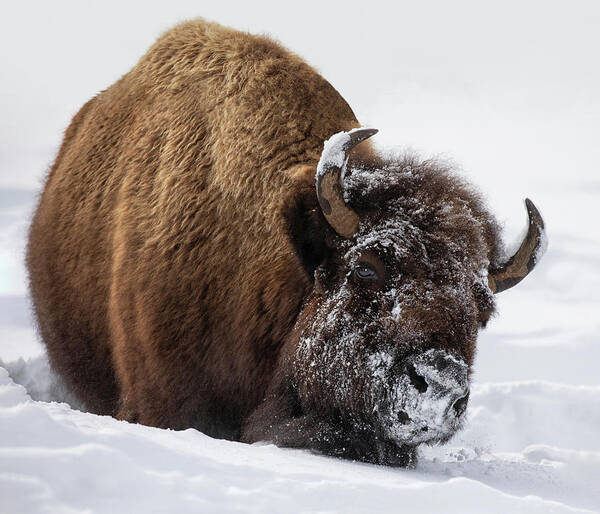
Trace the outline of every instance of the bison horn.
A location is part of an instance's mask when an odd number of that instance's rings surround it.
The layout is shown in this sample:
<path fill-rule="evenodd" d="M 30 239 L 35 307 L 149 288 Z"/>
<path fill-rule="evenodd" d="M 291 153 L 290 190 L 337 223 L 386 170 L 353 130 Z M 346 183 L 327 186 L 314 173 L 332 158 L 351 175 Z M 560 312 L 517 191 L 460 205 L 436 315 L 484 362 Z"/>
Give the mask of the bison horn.
<path fill-rule="evenodd" d="M 525 202 L 528 214 L 529 222 L 528 231 L 517 252 L 503 264 L 488 274 L 488 281 L 490 289 L 495 293 L 499 293 L 516 285 L 529 273 L 530 273 L 541 258 L 547 246 L 547 241 L 545 231 L 544 222 L 538 210 L 530 199 L 526 199 Z"/>
<path fill-rule="evenodd" d="M 360 128 L 335 134 L 325 142 L 323 151 L 317 167 L 316 181 L 317 197 L 323 213 L 328 222 L 335 231 L 344 238 L 352 238 L 358 230 L 359 218 L 357 214 L 345 204 L 343 193 L 343 183 L 349 151 L 358 144 L 379 131 L 375 129 Z"/>

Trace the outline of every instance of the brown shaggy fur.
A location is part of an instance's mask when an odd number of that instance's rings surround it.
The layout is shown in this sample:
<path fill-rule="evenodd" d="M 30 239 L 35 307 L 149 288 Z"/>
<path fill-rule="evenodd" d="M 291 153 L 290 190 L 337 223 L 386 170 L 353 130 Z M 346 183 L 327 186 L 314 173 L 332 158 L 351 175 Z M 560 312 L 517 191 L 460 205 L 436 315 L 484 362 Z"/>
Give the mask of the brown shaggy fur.
<path fill-rule="evenodd" d="M 278 209 L 283 197 L 304 184 L 299 164 L 316 166 L 324 141 L 334 133 L 359 125 L 350 107 L 328 83 L 303 61 L 267 38 L 252 36 L 199 20 L 185 23 L 164 34 L 130 72 L 86 104 L 73 119 L 51 171 L 31 228 L 28 256 L 32 295 L 41 332 L 53 365 L 91 411 L 162 427 L 183 428 L 194 426 L 214 435 L 226 427 L 230 437 L 237 437 L 241 420 L 262 399 L 282 339 L 290 330 L 310 282 L 302 272 L 286 236 Z"/>
<path fill-rule="evenodd" d="M 27 258 L 32 295 L 39 326 L 52 364 L 90 411 L 154 426 L 180 429 L 195 427 L 209 435 L 251 441 L 273 435 L 264 416 L 295 416 L 298 396 L 288 395 L 290 373 L 280 353 L 293 354 L 298 337 L 292 329 L 304 305 L 310 314 L 310 303 L 321 282 L 313 286 L 313 274 L 322 262 L 336 263 L 335 250 L 343 245 L 324 221 L 316 202 L 313 174 L 326 138 L 359 125 L 351 109 L 332 86 L 303 61 L 269 39 L 246 34 L 200 20 L 181 24 L 162 36 L 130 72 L 84 105 L 70 124 L 47 182 L 31 227 Z M 467 244 L 464 258 L 493 259 L 496 245 L 495 226 L 474 195 L 452 178 L 428 172 L 432 195 L 445 194 L 471 205 L 482 225 L 455 228 L 458 235 L 471 234 L 480 246 Z M 406 191 L 407 183 L 400 183 L 365 200 L 355 191 L 350 202 L 369 219 L 382 215 L 377 203 Z M 487 297 L 469 308 L 489 313 L 470 316 L 471 321 L 488 317 L 494 305 Z M 469 323 L 467 348 L 459 351 L 471 363 L 474 349 L 473 325 Z M 280 444 L 309 446 L 325 450 L 323 444 L 283 437 Z M 269 392 L 270 403 L 260 411 L 255 411 Z M 273 398 L 286 405 L 274 413 Z M 481 247 L 481 229 L 485 234 L 485 248 Z M 439 317 L 421 323 L 439 324 Z M 455 349 L 462 342 L 447 343 Z"/>

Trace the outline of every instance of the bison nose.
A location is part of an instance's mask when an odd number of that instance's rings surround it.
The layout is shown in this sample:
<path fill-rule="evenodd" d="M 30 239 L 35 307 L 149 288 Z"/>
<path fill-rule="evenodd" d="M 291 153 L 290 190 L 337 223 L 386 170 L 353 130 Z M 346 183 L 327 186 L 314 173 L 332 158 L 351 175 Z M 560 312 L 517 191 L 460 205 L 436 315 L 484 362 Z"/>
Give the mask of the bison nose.
<path fill-rule="evenodd" d="M 426 352 L 412 355 L 404 359 L 404 373 L 413 388 L 420 393 L 437 398 L 447 398 L 456 415 L 460 417 L 466 408 L 468 400 L 468 367 L 464 361 L 453 356 L 443 350 L 431 349 Z"/>

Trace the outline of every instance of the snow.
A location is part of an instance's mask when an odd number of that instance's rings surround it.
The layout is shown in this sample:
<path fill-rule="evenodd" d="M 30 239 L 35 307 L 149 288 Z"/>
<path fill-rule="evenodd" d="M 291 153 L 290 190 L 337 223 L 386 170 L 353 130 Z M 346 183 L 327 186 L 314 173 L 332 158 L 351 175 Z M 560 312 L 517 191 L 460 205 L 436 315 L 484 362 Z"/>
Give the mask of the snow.
<path fill-rule="evenodd" d="M 396 512 L 399 504 L 411 512 L 480 512 L 483 505 L 486 512 L 583 512 L 598 508 L 600 457 L 595 428 L 600 420 L 586 416 L 587 410 L 599 412 L 600 387 L 559 386 L 538 382 L 488 385 L 473 389 L 470 423 L 458 440 L 445 447 L 426 448 L 416 470 L 407 471 L 342 461 L 295 450 L 283 450 L 270 445 L 249 445 L 212 439 L 194 430 L 172 431 L 151 428 L 75 411 L 65 404 L 31 401 L 24 388 L 13 383 L 4 370 L 0 370 L 0 424 L 2 437 L 0 451 L 0 495 L 3 512 L 116 512 L 282 512 Z M 493 442 L 499 448 L 493 452 L 485 447 Z M 510 440 L 510 434 L 519 434 L 519 440 Z"/>
<path fill-rule="evenodd" d="M 349 146 L 351 141 L 351 137 L 354 133 L 365 130 L 375 131 L 377 130 L 362 127 L 344 131 L 334 134 L 324 142 L 321 159 L 319 160 L 316 173 L 316 179 L 322 176 L 327 170 L 333 166 L 341 169 L 340 180 L 343 182 L 345 170 L 345 165 L 348 159 Z"/>
<path fill-rule="evenodd" d="M 39 3 L 35 9 L 10 2 L 0 22 L 0 57 L 4 66 L 0 104 L 0 404 L 0 513 L 156 512 L 541 512 L 600 512 L 600 235 L 597 224 L 600 111 L 600 69 L 595 66 L 600 12 L 596 2 L 505 2 L 500 11 L 471 0 L 448 3 L 371 7 L 366 10 L 317 3 L 291 17 L 271 4 L 199 6 L 189 1 L 131 3 Z M 491 209 L 505 224 L 506 242 L 516 240 L 523 225 L 522 199 L 532 197 L 547 223 L 548 251 L 532 274 L 518 286 L 497 296 L 498 314 L 480 334 L 466 422 L 457 436 L 443 446 L 422 447 L 416 470 L 395 469 L 338 460 L 301 451 L 215 440 L 193 430 L 178 432 L 145 427 L 85 413 L 50 399 L 76 404 L 50 372 L 29 313 L 23 257 L 26 226 L 45 170 L 55 153 L 67 121 L 86 100 L 125 73 L 158 34 L 180 18 L 202 15 L 242 29 L 271 33 L 318 68 L 346 98 L 363 124 L 381 130 L 374 142 L 382 148 L 411 146 L 426 155 L 443 152 L 463 167 L 462 173 L 484 190 Z M 352 52 L 340 52 L 339 41 L 368 36 L 369 45 L 352 44 Z M 389 356 L 380 354 L 382 367 Z"/>
<path fill-rule="evenodd" d="M 323 175 L 327 169 L 333 166 L 340 168 L 342 168 L 346 162 L 347 158 L 347 147 L 350 141 L 350 135 L 355 129 L 347 132 L 340 132 L 335 134 L 324 142 L 322 156 L 318 164 L 316 174 L 317 178 Z"/>
<path fill-rule="evenodd" d="M 539 245 L 536 250 L 533 257 L 533 262 L 537 264 L 537 263 L 541 262 L 542 258 L 546 253 L 548 248 L 549 243 L 547 234 L 545 226 L 540 230 L 540 240 Z"/>

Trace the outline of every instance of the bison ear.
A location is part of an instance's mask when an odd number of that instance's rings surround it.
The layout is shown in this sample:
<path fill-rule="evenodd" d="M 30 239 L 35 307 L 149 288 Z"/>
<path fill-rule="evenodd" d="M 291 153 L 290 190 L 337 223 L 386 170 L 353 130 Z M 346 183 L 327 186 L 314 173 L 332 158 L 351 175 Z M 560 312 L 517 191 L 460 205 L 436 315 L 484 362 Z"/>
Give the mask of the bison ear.
<path fill-rule="evenodd" d="M 330 244 L 332 236 L 330 228 L 321 211 L 317 198 L 314 182 L 314 168 L 312 182 L 304 181 L 299 181 L 298 187 L 285 198 L 282 208 L 282 212 L 287 232 L 296 255 L 300 261 L 311 282 L 314 282 L 314 274 L 317 267 L 326 260 L 331 251 Z"/>

